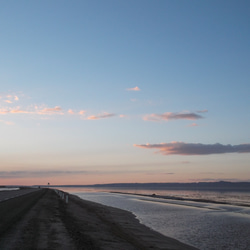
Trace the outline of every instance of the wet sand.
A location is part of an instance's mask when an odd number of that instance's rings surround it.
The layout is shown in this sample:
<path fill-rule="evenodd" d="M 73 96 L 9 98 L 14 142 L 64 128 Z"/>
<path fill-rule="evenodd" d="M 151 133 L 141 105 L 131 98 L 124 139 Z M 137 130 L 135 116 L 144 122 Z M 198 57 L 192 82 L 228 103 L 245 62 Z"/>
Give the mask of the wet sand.
<path fill-rule="evenodd" d="M 0 222 L 0 249 L 68 249 L 72 250 L 77 249 L 104 249 L 109 250 L 113 249 L 118 250 L 143 249 L 161 249 L 190 250 L 195 248 L 182 243 L 176 240 L 162 235 L 139 223 L 133 214 L 127 211 L 106 206 L 81 199 L 73 195 L 68 195 L 68 203 L 61 199 L 54 190 L 46 189 L 37 192 L 0 203 L 0 213 L 8 219 Z M 20 209 L 15 208 L 20 207 Z"/>

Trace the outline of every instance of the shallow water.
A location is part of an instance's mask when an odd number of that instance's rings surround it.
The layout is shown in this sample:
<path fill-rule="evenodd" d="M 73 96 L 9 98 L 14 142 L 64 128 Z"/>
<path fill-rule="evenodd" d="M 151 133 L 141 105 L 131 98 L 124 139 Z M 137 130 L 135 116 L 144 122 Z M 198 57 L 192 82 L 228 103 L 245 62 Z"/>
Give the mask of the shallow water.
<path fill-rule="evenodd" d="M 212 203 L 177 200 L 134 195 L 89 191 L 85 190 L 64 190 L 73 193 L 84 199 L 127 210 L 133 212 L 142 223 L 167 236 L 172 237 L 190 245 L 192 245 L 200 249 L 226 249 L 231 250 L 240 249 L 250 249 L 250 208 L 248 207 L 223 204 L 216 204 Z M 232 202 L 231 195 L 213 192 L 212 194 L 199 194 L 199 197 L 211 199 L 212 195 L 218 201 L 226 200 Z M 241 194 L 234 193 L 233 200 L 243 204 L 249 200 L 245 200 L 249 193 Z M 170 195 L 171 192 L 174 197 L 181 197 L 181 191 L 166 191 L 160 195 Z M 195 194 L 191 191 L 186 191 L 185 198 L 194 198 Z M 154 192 L 158 194 L 159 190 Z M 243 200 L 239 199 L 243 196 Z"/>
<path fill-rule="evenodd" d="M 8 188 L 4 187 L 6 188 L 0 188 L 0 191 L 8 191 L 19 190 L 21 188 L 10 188 L 6 187 Z"/>

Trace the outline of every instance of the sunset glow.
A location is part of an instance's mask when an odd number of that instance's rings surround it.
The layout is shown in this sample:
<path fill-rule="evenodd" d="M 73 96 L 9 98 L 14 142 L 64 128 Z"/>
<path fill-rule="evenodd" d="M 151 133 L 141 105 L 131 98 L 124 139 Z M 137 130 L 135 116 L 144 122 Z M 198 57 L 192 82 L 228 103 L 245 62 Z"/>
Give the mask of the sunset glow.
<path fill-rule="evenodd" d="M 48 183 L 55 184 L 86 184 L 127 182 L 186 182 L 227 180 L 232 181 L 250 181 L 250 118 L 249 114 L 250 100 L 250 75 L 249 66 L 250 50 L 249 9 L 250 3 L 246 1 L 152 1 L 148 0 L 128 1 L 99 0 L 95 1 L 14 1 L 2 2 L 1 11 L 1 37 L 2 51 L 0 60 L 1 64 L 0 115 L 1 142 L 0 159 L 0 185 L 40 185 Z"/>

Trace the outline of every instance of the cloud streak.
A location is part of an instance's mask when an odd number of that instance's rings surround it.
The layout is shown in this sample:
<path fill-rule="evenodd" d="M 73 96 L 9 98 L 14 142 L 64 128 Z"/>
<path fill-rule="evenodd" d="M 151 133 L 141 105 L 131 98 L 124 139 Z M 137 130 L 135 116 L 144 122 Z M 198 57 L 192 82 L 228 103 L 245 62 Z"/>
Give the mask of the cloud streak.
<path fill-rule="evenodd" d="M 79 115 L 85 115 L 86 112 L 88 112 L 84 110 L 80 110 L 79 113 Z"/>
<path fill-rule="evenodd" d="M 0 120 L 0 122 L 5 124 L 8 125 L 14 125 L 14 123 L 10 121 Z"/>
<path fill-rule="evenodd" d="M 83 171 L 70 171 L 64 170 L 66 171 L 54 170 L 47 170 L 43 171 L 0 171 L 0 179 L 6 179 L 25 178 L 31 178 L 29 177 L 36 178 L 46 177 L 61 176 L 67 176 L 71 175 L 88 174 L 93 172 Z"/>
<path fill-rule="evenodd" d="M 9 94 L 7 95 L 0 96 L 0 99 L 4 99 L 6 100 L 2 100 L 6 103 L 12 104 L 14 102 L 19 101 L 19 97 L 16 95 Z"/>
<path fill-rule="evenodd" d="M 194 123 L 191 124 L 187 126 L 191 127 L 195 127 L 199 125 L 195 123 Z"/>
<path fill-rule="evenodd" d="M 38 114 L 43 114 L 41 115 L 46 114 L 44 115 L 53 114 L 63 114 L 62 109 L 61 107 L 57 106 L 53 107 L 55 108 L 45 108 L 41 110 L 38 111 Z"/>
<path fill-rule="evenodd" d="M 137 86 L 133 88 L 128 88 L 125 90 L 130 91 L 141 91 L 141 89 Z"/>
<path fill-rule="evenodd" d="M 0 109 L 0 114 L 16 114 L 20 113 L 19 114 L 21 113 L 26 114 L 30 114 L 35 113 L 30 111 L 20 109 L 20 107 L 15 107 L 17 108 L 4 109 Z"/>
<path fill-rule="evenodd" d="M 207 113 L 208 111 L 206 108 L 205 110 L 200 110 L 196 112 L 198 113 Z"/>
<path fill-rule="evenodd" d="M 20 107 L 10 108 L 4 108 L 0 109 L 0 114 L 27 114 L 44 115 L 59 114 L 63 114 L 63 110 L 58 106 L 53 107 L 55 108 L 44 108 L 42 109 L 36 106 L 34 110 L 21 109 Z"/>
<path fill-rule="evenodd" d="M 149 114 L 145 116 L 144 117 L 143 119 L 147 121 L 163 121 L 180 120 L 195 120 L 204 118 L 204 117 L 198 114 L 190 112 L 183 112 L 179 113 L 169 112 L 165 112 L 167 113 L 159 114 Z"/>
<path fill-rule="evenodd" d="M 164 155 L 206 155 L 215 154 L 236 153 L 250 153 L 250 144 L 246 144 L 232 145 L 231 144 L 225 145 L 219 143 L 213 144 L 190 143 L 178 142 L 169 142 L 171 143 L 149 144 L 140 144 L 142 145 L 134 144 L 135 148 L 136 147 L 147 149 L 157 149 L 157 153 L 160 153 Z"/>
<path fill-rule="evenodd" d="M 81 119 L 88 120 L 96 120 L 110 118 L 116 116 L 116 114 L 112 113 L 104 112 L 96 115 L 92 115 L 86 116 L 87 111 L 85 110 L 75 111 L 71 109 L 69 109 L 65 111 L 59 106 L 52 107 L 40 106 L 32 106 L 28 108 L 24 109 L 19 106 L 17 107 L 10 107 L 0 108 L 0 115 L 6 115 L 23 114 L 37 116 L 42 116 L 63 115 L 78 115 Z M 120 117 L 124 117 L 122 114 Z"/>
<path fill-rule="evenodd" d="M 72 108 L 63 109 L 59 106 L 49 107 L 45 104 L 41 105 L 38 105 L 32 104 L 28 106 L 24 107 L 20 106 L 22 105 L 14 106 L 13 107 L 13 103 L 19 101 L 19 99 L 18 95 L 14 94 L 9 94 L 7 95 L 5 94 L 0 96 L 1 103 L 6 105 L 1 105 L 0 108 L 0 115 L 4 115 L 9 116 L 16 115 L 18 116 L 25 115 L 33 119 L 38 117 L 38 116 L 42 117 L 38 119 L 49 119 L 49 117 L 62 115 L 63 116 L 74 117 L 78 116 L 80 120 L 96 120 L 110 118 L 116 116 L 116 114 L 107 112 L 103 112 L 96 115 L 87 114 L 87 111 L 83 109 L 76 110 L 70 109 Z M 136 87 L 130 90 L 138 91 L 139 89 L 140 88 Z M 2 120 L 0 122 L 3 123 L 8 124 Z M 123 117 L 122 115 L 119 117 Z"/>
<path fill-rule="evenodd" d="M 89 120 L 96 120 L 101 119 L 110 118 L 116 115 L 112 113 L 110 113 L 104 112 L 103 114 L 93 115 L 92 115 L 86 118 Z"/>
<path fill-rule="evenodd" d="M 10 104 L 13 103 L 13 102 L 9 100 L 8 100 L 3 101 Z"/>

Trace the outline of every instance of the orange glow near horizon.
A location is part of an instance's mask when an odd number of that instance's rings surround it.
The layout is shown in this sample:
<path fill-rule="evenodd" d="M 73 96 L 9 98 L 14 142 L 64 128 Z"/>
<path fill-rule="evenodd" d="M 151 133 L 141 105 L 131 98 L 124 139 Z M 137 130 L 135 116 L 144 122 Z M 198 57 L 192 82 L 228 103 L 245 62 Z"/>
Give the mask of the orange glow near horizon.
<path fill-rule="evenodd" d="M 205 180 L 203 179 L 205 175 L 196 176 L 195 180 L 192 175 L 186 173 L 177 175 L 165 174 L 150 174 L 130 173 L 122 174 L 117 174 L 93 175 L 80 175 L 60 176 L 47 177 L 37 178 L 18 178 L 4 179 L 0 179 L 0 185 L 21 185 L 25 186 L 40 185 L 47 185 L 48 181 L 52 185 L 90 185 L 99 184 L 122 183 L 170 183 L 177 182 L 182 183 L 214 181 L 220 181 L 220 179 L 210 180 L 209 179 Z M 229 181 L 235 177 L 235 174 L 231 174 L 226 177 Z M 244 182 L 244 173 L 240 176 L 242 179 Z"/>
<path fill-rule="evenodd" d="M 183 6 L 177 1 L 128 1 L 115 1 L 115 4 L 108 4 L 104 1 L 90 1 L 31 1 L 4 1 L 4 10 L 0 14 L 5 23 L 1 27 L 1 44 L 2 48 L 0 61 L 4 68 L 0 77 L 1 86 L 0 99 L 0 185 L 43 185 L 49 182 L 56 185 L 77 185 L 111 183 L 192 182 L 201 181 L 250 181 L 250 139 L 249 135 L 250 119 L 249 115 L 250 99 L 250 72 L 247 67 L 249 63 L 249 47 L 250 35 L 248 26 L 250 1 L 229 1 L 190 1 Z M 227 32 L 218 32 L 214 25 Z M 187 32 L 186 27 L 192 27 L 192 32 Z M 48 15 L 48 9 L 54 13 Z"/>

